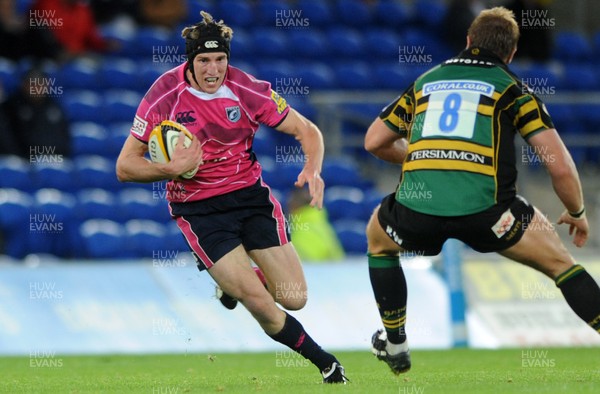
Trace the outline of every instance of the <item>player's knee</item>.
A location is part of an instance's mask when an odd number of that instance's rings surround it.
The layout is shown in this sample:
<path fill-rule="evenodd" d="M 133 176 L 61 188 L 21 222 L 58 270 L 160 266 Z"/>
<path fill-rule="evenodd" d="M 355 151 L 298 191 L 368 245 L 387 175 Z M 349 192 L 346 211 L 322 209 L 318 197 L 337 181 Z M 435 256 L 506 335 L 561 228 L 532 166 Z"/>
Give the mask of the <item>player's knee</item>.
<path fill-rule="evenodd" d="M 307 300 L 306 296 L 302 296 L 304 297 L 289 299 L 290 298 L 283 300 L 278 300 L 279 304 L 284 308 L 287 310 L 289 310 L 293 311 L 302 309 L 306 304 Z"/>
<path fill-rule="evenodd" d="M 303 308 L 306 304 L 307 300 L 307 291 L 306 286 L 300 285 L 294 287 L 292 282 L 287 286 L 283 286 L 275 291 L 274 297 L 276 302 L 280 304 L 283 307 L 288 310 L 299 310 Z"/>

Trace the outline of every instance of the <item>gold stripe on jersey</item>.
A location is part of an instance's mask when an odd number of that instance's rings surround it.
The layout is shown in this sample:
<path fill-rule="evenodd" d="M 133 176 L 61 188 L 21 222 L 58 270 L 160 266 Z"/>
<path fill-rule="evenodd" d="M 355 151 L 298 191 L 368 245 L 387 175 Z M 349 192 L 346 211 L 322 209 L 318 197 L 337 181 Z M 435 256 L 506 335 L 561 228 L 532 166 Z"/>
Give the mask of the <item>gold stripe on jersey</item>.
<path fill-rule="evenodd" d="M 487 105 L 483 104 L 479 104 L 477 110 L 478 113 L 482 115 L 491 116 L 493 115 L 494 110 L 494 106 Z"/>
<path fill-rule="evenodd" d="M 405 93 L 397 100 L 392 110 L 383 118 L 380 119 L 386 123 L 392 126 L 402 132 L 406 132 L 409 128 L 412 118 L 412 105 L 406 103 L 407 97 L 410 101 L 410 99 Z"/>
<path fill-rule="evenodd" d="M 494 157 L 494 151 L 492 147 L 488 147 L 460 140 L 438 140 L 424 139 L 413 143 L 409 144 L 408 153 L 419 150 L 429 149 L 444 150 L 448 150 L 467 151 L 490 157 Z"/>
<path fill-rule="evenodd" d="M 545 124 L 541 115 L 541 110 L 539 103 L 535 98 L 531 98 L 528 102 L 520 106 L 519 108 L 517 117 L 515 121 L 519 129 L 521 136 L 525 138 L 531 133 L 543 129 L 547 129 L 551 128 L 549 125 Z M 520 124 L 521 120 L 526 118 L 530 118 L 532 119 L 523 124 Z"/>
<path fill-rule="evenodd" d="M 441 170 L 464 171 L 476 173 L 494 177 L 496 172 L 492 166 L 456 160 L 423 159 L 422 160 L 418 160 L 406 162 L 403 165 L 403 171 L 407 172 L 417 170 Z"/>

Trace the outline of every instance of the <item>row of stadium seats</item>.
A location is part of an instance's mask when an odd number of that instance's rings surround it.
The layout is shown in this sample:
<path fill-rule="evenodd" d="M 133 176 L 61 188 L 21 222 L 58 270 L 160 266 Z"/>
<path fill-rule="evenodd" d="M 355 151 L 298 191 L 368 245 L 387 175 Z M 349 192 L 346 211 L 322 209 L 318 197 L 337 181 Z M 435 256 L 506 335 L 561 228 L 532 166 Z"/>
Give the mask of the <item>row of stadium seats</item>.
<path fill-rule="evenodd" d="M 118 182 L 115 173 L 115 158 L 87 154 L 77 156 L 71 159 L 59 155 L 40 153 L 32 153 L 29 161 L 16 156 L 0 156 L 0 188 L 12 188 L 30 193 L 42 188 L 51 188 L 69 192 L 74 192 L 85 189 L 98 188 L 113 192 L 131 188 L 138 188 L 138 184 Z M 263 168 L 263 176 L 266 182 L 274 188 L 286 193 L 291 189 L 304 162 L 304 158 L 299 147 L 295 147 L 289 144 L 284 146 L 264 146 L 259 149 L 259 161 Z M 336 159 L 330 158 L 323 163 L 322 175 L 328 186 L 352 186 L 367 190 L 373 188 L 373 182 L 363 178 L 357 165 L 347 159 Z M 91 138 L 87 138 L 80 143 L 89 142 Z M 85 146 L 90 149 L 91 143 Z"/>
<path fill-rule="evenodd" d="M 153 250 L 167 249 L 186 250 L 186 246 L 167 210 L 165 199 L 166 189 L 163 184 L 152 191 L 141 188 L 127 189 L 115 194 L 102 189 L 86 189 L 74 194 L 54 189 L 40 189 L 31 194 L 15 189 L 3 188 L 0 192 L 0 230 L 4 237 L 5 254 L 15 258 L 22 258 L 31 253 L 51 254 L 66 258 L 103 258 L 150 257 Z M 365 192 L 360 189 L 340 186 L 328 189 L 325 205 L 335 229 L 348 253 L 364 252 L 365 238 L 364 231 L 367 219 L 382 197 L 376 191 Z M 361 236 L 362 242 L 355 242 Z"/>
<path fill-rule="evenodd" d="M 103 124 L 126 121 L 131 122 L 141 98 L 153 81 L 164 71 L 161 67 L 137 65 L 131 61 L 120 59 L 115 64 L 105 60 L 100 68 L 85 65 L 86 61 L 78 61 L 65 65 L 62 70 L 49 73 L 54 89 L 60 89 L 55 96 L 62 104 L 72 122 L 90 121 Z M 401 90 L 428 68 L 428 65 L 412 66 L 402 66 L 395 62 L 379 63 L 370 68 L 366 63 L 358 61 L 328 65 L 314 62 L 304 64 L 300 62 L 295 65 L 285 61 L 275 61 L 254 66 L 242 63 L 238 65 L 257 77 L 271 82 L 272 88 L 293 104 L 311 105 L 309 101 L 311 94 L 322 90 L 341 89 L 390 89 Z M 600 91 L 600 69 L 589 65 L 555 66 L 514 64 L 511 69 L 543 99 L 565 91 Z M 0 59 L 0 81 L 7 91 L 16 89 L 21 71 L 8 61 Z M 143 74 L 147 71 L 147 78 L 138 78 L 139 73 Z M 107 78 L 104 74 L 114 74 Z"/>

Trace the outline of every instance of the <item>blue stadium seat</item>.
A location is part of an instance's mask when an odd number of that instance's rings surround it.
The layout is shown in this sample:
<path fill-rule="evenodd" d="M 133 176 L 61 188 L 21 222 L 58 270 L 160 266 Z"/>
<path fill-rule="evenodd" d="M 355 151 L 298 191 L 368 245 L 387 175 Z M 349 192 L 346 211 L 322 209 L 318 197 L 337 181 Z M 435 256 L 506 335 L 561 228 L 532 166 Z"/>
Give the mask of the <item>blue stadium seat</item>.
<path fill-rule="evenodd" d="M 592 91 L 600 89 L 600 76 L 597 71 L 597 67 L 587 64 L 567 64 L 562 85 L 564 89 L 568 90 L 585 91 Z"/>
<path fill-rule="evenodd" d="M 571 104 L 564 104 L 546 103 L 546 107 L 553 121 L 555 127 L 560 134 L 568 134 L 578 132 L 581 128 L 581 119 L 579 119 L 575 110 Z"/>
<path fill-rule="evenodd" d="M 96 62 L 90 59 L 82 59 L 76 59 L 64 65 L 57 70 L 57 85 L 63 87 L 68 90 L 73 89 L 80 89 L 97 90 L 103 88 L 102 81 L 98 76 L 98 66 Z"/>
<path fill-rule="evenodd" d="M 68 192 L 72 192 L 77 188 L 75 168 L 71 159 L 67 158 L 62 158 L 62 161 L 58 163 L 45 163 L 41 162 L 33 166 L 33 177 L 35 181 L 35 185 L 36 189 L 50 188 Z"/>
<path fill-rule="evenodd" d="M 337 82 L 335 73 L 325 62 L 313 62 L 309 63 L 305 63 L 297 69 L 296 74 L 301 80 L 301 86 L 305 87 L 310 92 L 314 90 L 329 89 L 335 88 Z"/>
<path fill-rule="evenodd" d="M 151 60 L 156 53 L 162 49 L 167 48 L 174 48 L 177 42 L 175 40 L 176 34 L 175 34 L 167 29 L 158 27 L 144 27 L 138 30 L 133 40 L 131 40 L 128 44 L 127 52 L 132 59 L 146 59 Z"/>
<path fill-rule="evenodd" d="M 380 204 L 382 200 L 386 195 L 380 192 L 376 188 L 372 188 L 365 191 L 364 192 L 365 197 L 363 203 L 363 209 L 365 217 L 370 217 L 376 207 Z M 391 193 L 394 190 L 390 190 Z"/>
<path fill-rule="evenodd" d="M 125 236 L 127 240 L 127 245 L 133 257 L 144 258 L 150 259 L 155 255 L 166 250 L 171 250 L 170 245 L 167 244 L 166 239 L 168 232 L 163 224 L 149 220 L 141 220 L 135 219 L 126 222 L 124 226 L 125 230 Z"/>
<path fill-rule="evenodd" d="M 90 188 L 103 188 L 112 191 L 122 189 L 122 185 L 117 181 L 115 170 L 115 162 L 104 157 L 96 155 L 87 155 L 85 156 L 78 156 L 73 159 L 75 165 L 77 177 L 77 182 L 81 189 Z"/>
<path fill-rule="evenodd" d="M 92 189 L 84 189 L 78 192 L 76 196 L 77 200 L 77 205 L 75 214 L 79 222 L 83 222 L 92 219 L 104 219 L 111 220 L 116 222 L 123 221 L 123 215 L 121 212 L 121 208 L 114 194 L 106 190 L 98 188 Z"/>
<path fill-rule="evenodd" d="M 118 157 L 121 150 L 125 141 L 130 134 L 130 131 L 132 124 L 131 120 L 130 122 L 124 122 L 112 123 L 108 126 L 109 130 L 108 144 L 109 148 L 109 152 L 112 152 L 111 157 Z"/>
<path fill-rule="evenodd" d="M 105 107 L 104 105 L 105 120 L 104 124 L 112 122 L 124 122 L 128 121 L 133 122 L 134 117 L 142 97 L 139 93 L 129 90 L 110 90 L 105 93 Z"/>
<path fill-rule="evenodd" d="M 234 29 L 234 42 L 237 38 L 237 37 L 238 27 L 249 27 L 256 21 L 255 10 L 252 4 L 246 0 L 219 0 L 219 6 L 218 17 L 213 15 L 216 19 L 223 19 L 230 26 Z"/>
<path fill-rule="evenodd" d="M 592 38 L 593 42 L 592 41 L 593 49 L 594 56 L 596 60 L 596 61 L 600 60 L 600 31 L 597 31 L 593 36 Z"/>
<path fill-rule="evenodd" d="M 100 155 L 107 156 L 113 153 L 109 151 L 109 134 L 103 126 L 99 124 L 91 122 L 79 122 L 71 124 L 71 143 L 72 155 L 76 156 L 81 155 Z"/>
<path fill-rule="evenodd" d="M 577 104 L 574 108 L 577 118 L 581 121 L 583 130 L 587 133 L 597 133 L 600 128 L 600 104 Z"/>
<path fill-rule="evenodd" d="M 358 188 L 349 186 L 332 186 L 327 188 L 324 199 L 324 204 L 327 209 L 331 221 L 336 221 L 342 219 L 353 219 L 366 220 L 365 213 L 363 208 L 364 198 L 364 194 L 362 190 Z"/>
<path fill-rule="evenodd" d="M 564 62 L 568 62 L 587 61 L 591 59 L 592 52 L 592 46 L 584 35 L 574 31 L 557 31 L 554 41 L 554 50 L 553 57 Z"/>
<path fill-rule="evenodd" d="M 375 6 L 375 15 L 376 19 L 391 28 L 396 29 L 402 26 L 410 21 L 410 11 L 407 7 L 406 4 L 395 0 L 379 0 Z"/>
<path fill-rule="evenodd" d="M 339 159 L 326 159 L 323 165 L 322 176 L 327 186 L 344 186 L 357 187 L 363 189 L 373 187 L 372 182 L 365 179 L 361 176 L 359 167 L 354 161 Z"/>
<path fill-rule="evenodd" d="M 168 248 L 171 250 L 186 251 L 190 250 L 188 245 L 183 235 L 180 230 L 175 221 L 166 224 L 167 234 L 167 238 Z"/>
<path fill-rule="evenodd" d="M 141 188 L 131 188 L 122 190 L 118 195 L 118 202 L 122 216 L 123 221 L 138 219 L 150 220 L 164 222 L 171 220 L 168 209 L 166 197 L 169 192 L 166 186 L 166 182 L 152 182 L 152 190 Z"/>
<path fill-rule="evenodd" d="M 328 56 L 330 50 L 327 37 L 321 32 L 314 29 L 294 29 L 289 32 L 289 45 L 292 46 L 294 55 L 303 58 L 318 59 L 322 59 Z"/>
<path fill-rule="evenodd" d="M 337 0 L 335 6 L 334 12 L 342 23 L 346 25 L 364 28 L 372 23 L 374 18 L 374 11 L 365 1 L 359 0 Z"/>
<path fill-rule="evenodd" d="M 33 199 L 30 194 L 16 189 L 2 187 L 0 190 L 0 230 L 4 239 L 4 249 L 3 253 L 11 257 L 20 259 L 29 253 L 30 216 L 33 208 Z"/>
<path fill-rule="evenodd" d="M 254 22 L 262 26 L 270 26 L 277 27 L 285 22 L 282 20 L 289 17 L 290 7 L 289 2 L 278 0 L 262 0 L 256 3 L 256 19 Z"/>
<path fill-rule="evenodd" d="M 76 233 L 74 214 L 76 203 L 75 197 L 71 194 L 55 189 L 39 189 L 34 196 L 34 209 L 30 218 L 30 253 L 45 253 L 66 258 L 71 256 L 71 249 Z"/>
<path fill-rule="evenodd" d="M 398 34 L 391 30 L 386 29 L 372 28 L 365 33 L 365 40 L 366 44 L 369 49 L 369 58 L 376 56 L 381 59 L 389 61 L 392 60 L 398 60 L 399 47 L 402 42 Z"/>
<path fill-rule="evenodd" d="M 363 255 L 367 252 L 366 221 L 347 219 L 333 221 L 332 225 L 346 253 L 350 255 Z"/>
<path fill-rule="evenodd" d="M 96 92 L 89 90 L 78 90 L 76 91 L 70 91 L 68 95 L 64 95 L 63 103 L 68 119 L 72 122 L 88 122 L 102 123 L 106 115 L 103 110 L 103 99 L 101 95 Z"/>
<path fill-rule="evenodd" d="M 400 93 L 413 82 L 410 78 L 410 66 L 401 66 L 397 60 L 392 62 L 381 62 L 375 65 L 375 70 L 374 74 L 375 78 L 374 82 L 378 88 L 394 90 Z"/>
<path fill-rule="evenodd" d="M 79 231 L 84 257 L 95 259 L 106 259 L 123 258 L 132 257 L 128 249 L 128 240 L 126 237 L 124 226 L 116 222 L 104 219 L 93 219 L 84 222 L 80 225 Z"/>
<path fill-rule="evenodd" d="M 130 48 L 135 45 L 136 33 L 136 25 L 123 20 L 118 22 L 107 24 L 100 26 L 99 32 L 102 37 L 108 40 L 115 42 L 117 45 L 115 49 L 113 49 L 109 55 L 122 56 L 134 56 L 130 52 Z"/>
<path fill-rule="evenodd" d="M 242 67 L 238 65 L 241 61 L 246 60 L 254 60 L 253 56 L 255 53 L 254 44 L 254 40 L 251 34 L 248 33 L 248 30 L 235 30 L 234 37 L 231 43 L 230 49 L 231 57 L 231 65 L 242 69 L 247 72 L 246 68 Z"/>
<path fill-rule="evenodd" d="M 263 173 L 263 177 L 266 183 L 271 187 L 285 193 L 293 188 L 299 174 L 302 169 L 302 165 L 299 163 L 285 163 L 277 160 L 288 160 L 280 156 L 276 155 L 275 166 L 273 171 L 266 171 Z"/>
<path fill-rule="evenodd" d="M 560 86 L 564 86 L 564 83 L 561 84 L 562 77 L 559 70 L 551 66 L 544 64 L 532 64 L 528 67 L 523 69 L 520 74 L 521 80 L 524 84 L 526 84 L 537 94 L 542 97 L 546 95 L 550 94 Z"/>
<path fill-rule="evenodd" d="M 373 88 L 373 73 L 370 68 L 365 63 L 357 61 L 351 61 L 353 62 L 340 63 L 335 67 L 337 74 L 337 79 L 341 88 L 346 89 L 369 89 Z"/>
<path fill-rule="evenodd" d="M 339 26 L 334 26 L 328 30 L 327 34 L 329 41 L 329 45 L 331 52 L 330 57 L 339 59 L 340 57 L 349 59 L 354 58 L 365 53 L 367 46 L 364 41 L 363 34 L 356 29 L 346 27 L 341 25 Z"/>
<path fill-rule="evenodd" d="M 256 55 L 273 58 L 279 58 L 287 56 L 292 51 L 293 53 L 293 48 L 289 45 L 287 31 L 270 28 L 258 27 L 260 28 L 253 29 L 250 33 L 254 41 L 252 45 L 256 53 Z"/>
<path fill-rule="evenodd" d="M 297 4 L 296 10 L 297 9 L 302 11 L 298 18 L 308 18 L 309 27 L 324 27 L 336 23 L 337 15 L 333 12 L 330 2 L 318 0 L 300 0 Z"/>
<path fill-rule="evenodd" d="M 418 21 L 430 29 L 435 29 L 440 27 L 447 10 L 446 6 L 444 2 L 440 0 L 418 0 L 414 6 L 415 16 Z"/>
<path fill-rule="evenodd" d="M 185 23 L 187 25 L 191 25 L 197 23 L 201 18 L 200 11 L 205 11 L 211 14 L 214 18 L 218 20 L 223 18 L 219 13 L 218 7 L 214 3 L 214 1 L 203 1 L 201 2 L 197 0 L 187 0 L 187 11 Z"/>
<path fill-rule="evenodd" d="M 138 69 L 136 78 L 139 80 L 140 89 L 137 90 L 138 92 L 145 93 L 160 76 L 164 73 L 178 65 L 176 64 L 163 63 L 153 62 L 139 62 L 137 67 Z"/>
<path fill-rule="evenodd" d="M 274 134 L 275 132 L 268 128 L 263 126 L 261 126 L 254 136 L 253 144 L 252 148 L 255 153 L 261 157 L 260 163 L 263 165 L 263 169 L 268 171 L 271 170 L 270 166 L 262 162 L 262 157 L 267 157 L 274 162 L 277 140 Z"/>
<path fill-rule="evenodd" d="M 281 81 L 294 77 L 294 68 L 290 62 L 284 61 L 273 61 L 271 62 L 262 62 L 257 65 L 257 74 L 255 75 L 258 79 L 269 81 L 272 85 L 272 89 L 277 90 L 277 83 L 281 84 Z"/>
<path fill-rule="evenodd" d="M 103 82 L 104 86 L 108 89 L 120 89 L 139 90 L 145 87 L 141 84 L 145 81 L 139 78 L 140 71 L 137 63 L 132 60 L 124 58 L 118 58 L 114 59 L 106 59 L 102 64 L 99 70 L 97 78 Z M 149 86 L 145 86 L 146 90 Z"/>
<path fill-rule="evenodd" d="M 10 60 L 4 58 L 0 58 L 0 86 L 2 86 L 4 90 L 6 95 L 8 95 L 14 91 L 17 87 L 20 79 L 19 74 L 19 70 L 16 63 Z"/>
<path fill-rule="evenodd" d="M 33 181 L 30 162 L 18 156 L 10 155 L 0 156 L 0 188 L 13 188 L 25 191 L 30 191 L 34 189 Z"/>

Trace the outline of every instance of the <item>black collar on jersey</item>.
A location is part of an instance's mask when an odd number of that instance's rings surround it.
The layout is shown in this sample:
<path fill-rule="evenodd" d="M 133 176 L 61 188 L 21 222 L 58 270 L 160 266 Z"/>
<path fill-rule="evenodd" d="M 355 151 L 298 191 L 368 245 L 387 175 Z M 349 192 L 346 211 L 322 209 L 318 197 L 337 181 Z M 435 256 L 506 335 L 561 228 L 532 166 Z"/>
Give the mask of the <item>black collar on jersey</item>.
<path fill-rule="evenodd" d="M 504 61 L 497 55 L 493 52 L 487 49 L 474 46 L 465 49 L 456 57 L 461 58 L 465 58 L 476 59 L 483 62 L 490 62 L 501 65 L 505 65 Z"/>

